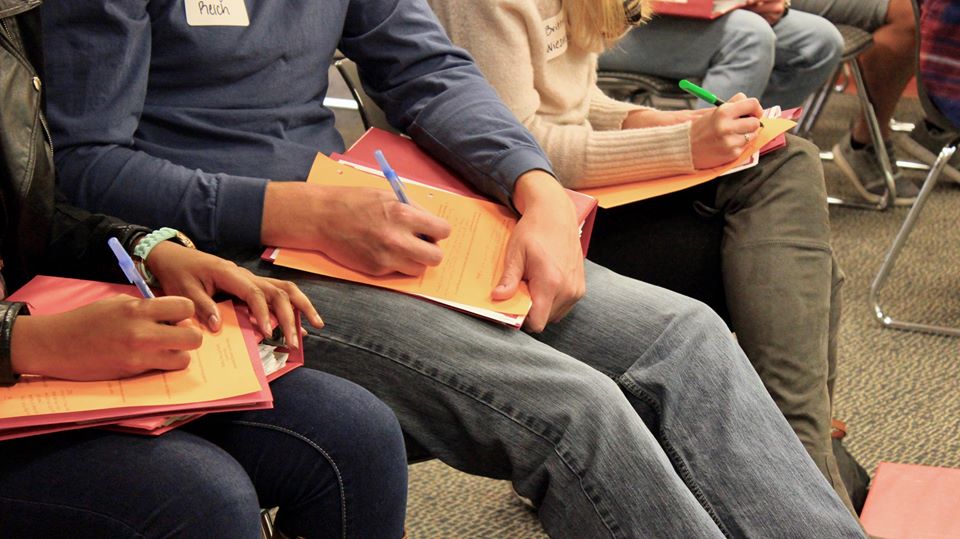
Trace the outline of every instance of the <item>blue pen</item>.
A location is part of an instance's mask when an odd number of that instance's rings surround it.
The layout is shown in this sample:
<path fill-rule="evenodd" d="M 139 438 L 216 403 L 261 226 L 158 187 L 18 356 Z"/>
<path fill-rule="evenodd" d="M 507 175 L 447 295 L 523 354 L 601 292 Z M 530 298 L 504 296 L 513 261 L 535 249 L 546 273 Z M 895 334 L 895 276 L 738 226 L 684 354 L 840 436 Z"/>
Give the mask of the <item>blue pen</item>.
<path fill-rule="evenodd" d="M 120 243 L 115 237 L 108 238 L 108 245 L 115 255 L 122 270 L 128 281 L 136 286 L 144 298 L 151 299 L 155 297 L 151 290 L 135 266 L 133 261 Z"/>
<path fill-rule="evenodd" d="M 404 190 L 401 180 L 395 172 L 390 166 L 381 150 L 377 149 L 374 153 L 376 159 L 379 164 L 382 171 L 398 199 L 405 204 L 410 204 L 409 200 Z"/>
<path fill-rule="evenodd" d="M 411 204 L 404 190 L 402 182 L 394 170 L 390 166 L 381 150 L 377 149 L 374 153 L 376 159 L 380 166 L 382 172 L 389 183 L 399 201 L 404 204 Z M 423 234 L 417 234 L 417 237 L 428 242 L 433 242 L 430 238 Z"/>

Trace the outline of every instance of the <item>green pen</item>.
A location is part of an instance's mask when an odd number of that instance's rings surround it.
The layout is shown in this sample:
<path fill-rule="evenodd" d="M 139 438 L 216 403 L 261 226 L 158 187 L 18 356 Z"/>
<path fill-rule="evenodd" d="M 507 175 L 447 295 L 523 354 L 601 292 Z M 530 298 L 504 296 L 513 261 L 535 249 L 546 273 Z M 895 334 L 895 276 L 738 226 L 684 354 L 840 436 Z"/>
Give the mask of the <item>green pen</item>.
<path fill-rule="evenodd" d="M 685 79 L 679 80 L 679 87 L 683 90 L 700 99 L 710 104 L 718 107 L 726 103 L 714 94 L 703 88 Z M 762 128 L 763 126 L 762 120 L 760 124 Z"/>
<path fill-rule="evenodd" d="M 679 81 L 679 87 L 683 90 L 700 99 L 712 105 L 719 106 L 725 104 L 725 102 L 712 93 L 705 89 L 685 79 Z"/>

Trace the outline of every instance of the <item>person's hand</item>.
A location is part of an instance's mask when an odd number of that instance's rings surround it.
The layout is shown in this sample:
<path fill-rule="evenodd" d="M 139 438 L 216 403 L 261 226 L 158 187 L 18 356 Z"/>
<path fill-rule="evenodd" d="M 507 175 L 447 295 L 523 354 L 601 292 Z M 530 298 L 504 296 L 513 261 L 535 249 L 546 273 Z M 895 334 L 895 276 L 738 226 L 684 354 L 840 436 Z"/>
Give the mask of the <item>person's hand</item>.
<path fill-rule="evenodd" d="M 758 100 L 754 98 L 747 98 L 742 94 L 738 94 L 719 107 L 707 110 L 711 112 L 696 119 L 691 126 L 690 134 L 694 165 L 698 169 L 712 168 L 729 162 L 735 159 L 743 152 L 749 141 L 756 137 L 760 128 L 760 119 L 763 111 Z"/>
<path fill-rule="evenodd" d="M 622 129 L 659 127 L 664 126 L 674 125 L 686 122 L 691 122 L 711 112 L 710 109 L 664 111 L 653 109 L 641 109 L 630 112 L 622 124 Z"/>
<path fill-rule="evenodd" d="M 502 277 L 491 295 L 494 300 L 508 299 L 516 293 L 521 278 L 527 281 L 533 304 L 523 326 L 531 332 L 541 332 L 548 323 L 561 319 L 585 293 L 582 249 L 579 240 L 579 228 L 573 203 L 555 178 L 543 171 L 536 170 L 525 173 L 517 180 L 513 202 L 522 215 L 508 243 Z"/>
<path fill-rule="evenodd" d="M 121 295 L 56 315 L 34 316 L 19 316 L 14 327 L 11 348 L 11 361 L 14 372 L 81 381 L 124 378 L 152 370 L 176 370 L 185 368 L 190 362 L 189 350 L 199 348 L 203 335 L 196 325 L 187 320 L 195 314 L 192 300 L 180 297 L 164 297 L 150 300 Z"/>
<path fill-rule="evenodd" d="M 212 295 L 219 291 L 230 294 L 245 302 L 264 336 L 272 335 L 270 312 L 274 314 L 282 330 L 287 344 L 295 348 L 299 348 L 299 339 L 294 312 L 294 308 L 300 311 L 314 327 L 321 328 L 323 323 L 319 315 L 309 300 L 293 282 L 260 277 L 230 261 L 167 241 L 155 245 L 147 259 L 147 267 L 157 280 L 166 295 L 183 296 L 192 300 L 196 305 L 197 317 L 213 331 L 219 330 L 221 323 L 220 315 Z"/>
<path fill-rule="evenodd" d="M 762 17 L 772 26 L 776 24 L 784 15 L 786 8 L 784 0 L 748 0 L 747 4 L 743 8 L 756 13 Z"/>
<path fill-rule="evenodd" d="M 415 206 L 401 203 L 392 192 L 378 189 L 345 187 L 321 187 L 300 182 L 270 182 L 266 190 L 261 237 L 264 244 L 285 247 L 296 247 L 320 251 L 344 266 L 372 275 L 383 275 L 396 272 L 414 276 L 422 274 L 428 266 L 436 266 L 441 262 L 443 254 L 436 242 L 450 236 L 450 226 L 447 221 Z M 420 239 L 421 235 L 434 241 Z"/>

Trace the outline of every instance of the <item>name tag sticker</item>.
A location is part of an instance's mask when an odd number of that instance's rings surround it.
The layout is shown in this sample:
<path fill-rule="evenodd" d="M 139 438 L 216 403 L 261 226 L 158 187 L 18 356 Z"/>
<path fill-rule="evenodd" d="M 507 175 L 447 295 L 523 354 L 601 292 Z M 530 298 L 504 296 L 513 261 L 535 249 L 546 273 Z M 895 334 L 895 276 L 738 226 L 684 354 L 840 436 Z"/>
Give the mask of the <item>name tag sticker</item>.
<path fill-rule="evenodd" d="M 244 0 L 185 0 L 187 24 L 191 26 L 249 26 L 249 20 Z"/>
<path fill-rule="evenodd" d="M 559 14 L 553 17 L 543 20 L 543 27 L 546 39 L 546 58 L 548 62 L 564 54 L 567 48 L 567 36 L 565 24 L 564 12 L 562 10 Z"/>

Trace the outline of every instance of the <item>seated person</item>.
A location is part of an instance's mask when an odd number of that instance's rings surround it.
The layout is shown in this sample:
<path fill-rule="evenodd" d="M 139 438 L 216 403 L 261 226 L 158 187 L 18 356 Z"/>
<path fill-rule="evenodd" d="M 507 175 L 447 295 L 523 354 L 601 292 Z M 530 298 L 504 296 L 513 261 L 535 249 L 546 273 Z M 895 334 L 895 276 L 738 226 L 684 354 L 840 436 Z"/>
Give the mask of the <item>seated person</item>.
<path fill-rule="evenodd" d="M 816 147 L 803 139 L 788 136 L 787 147 L 762 157 L 757 166 L 724 177 L 694 191 L 600 212 L 593 235 L 590 258 L 628 276 L 644 280 L 664 274 L 680 274 L 691 280 L 704 279 L 687 265 L 686 241 L 676 230 L 701 228 L 709 236 L 717 227 L 716 241 L 701 248 L 719 250 L 719 262 L 702 270 L 717 275 L 725 292 L 725 302 L 737 339 L 769 391 L 820 470 L 851 508 L 832 452 L 830 386 L 834 373 L 841 273 L 833 257 L 823 175 Z M 666 112 L 608 99 L 596 86 L 596 55 L 626 29 L 621 0 L 525 0 L 506 3 L 498 0 L 429 0 L 453 41 L 469 50 L 501 98 L 538 139 L 554 165 L 560 182 L 573 189 L 663 177 L 711 167 L 733 160 L 759 127 L 760 103 L 739 93 L 719 108 Z M 568 42 L 558 53 L 546 54 L 548 38 L 535 30 L 562 12 Z"/>
<path fill-rule="evenodd" d="M 901 95 L 915 72 L 915 18 L 910 0 L 861 0 L 857 1 L 817 0 L 795 0 L 794 8 L 821 15 L 836 24 L 844 24 L 857 27 L 872 33 L 873 46 L 858 57 L 868 94 L 871 98 L 897 183 L 897 205 L 912 205 L 919 191 L 914 183 L 904 178 L 896 163 L 896 154 L 890 129 L 890 123 Z M 878 202 L 885 192 L 883 174 L 873 147 L 865 117 L 861 111 L 852 125 L 849 136 L 842 138 L 833 148 L 836 163 L 861 196 L 871 202 Z M 911 156 L 931 164 L 944 143 L 944 134 L 926 122 L 920 121 L 910 136 L 902 138 L 899 145 Z M 943 172 L 956 181 L 960 181 L 960 173 L 951 165 Z M 960 161 L 956 158 L 950 162 L 956 166 Z"/>
<path fill-rule="evenodd" d="M 223 1 L 230 13 L 201 12 L 194 3 L 163 0 L 148 3 L 94 0 L 44 4 L 50 119 L 61 150 L 56 161 L 64 189 L 81 205 L 176 225 L 260 275 L 291 277 L 334 324 L 305 336 L 307 363 L 362 384 L 392 406 L 406 432 L 433 455 L 463 471 L 511 480 L 519 493 L 533 500 L 544 528 L 553 537 L 719 537 L 724 536 L 863 537 L 859 527 L 810 461 L 720 319 L 701 304 L 583 261 L 574 209 L 537 144 L 498 99 L 466 53 L 452 46 L 423 0 L 360 0 L 275 2 Z M 520 212 L 494 298 L 510 297 L 525 278 L 534 297 L 525 332 L 504 328 L 410 296 L 272 267 L 257 260 L 263 244 L 317 249 L 347 266 L 374 274 L 419 274 L 441 260 L 450 223 L 379 190 L 323 187 L 303 182 L 317 152 L 344 151 L 331 111 L 322 106 L 331 59 L 337 49 L 356 61 L 372 98 L 384 108 L 391 122 L 478 188 Z"/>
<path fill-rule="evenodd" d="M 819 16 L 787 9 L 789 2 L 782 0 L 751 0 L 744 6 L 712 20 L 656 15 L 644 26 L 632 29 L 615 45 L 599 56 L 600 69 L 639 72 L 672 79 L 702 78 L 702 86 L 724 100 L 739 92 L 758 97 L 764 107 L 780 106 L 786 108 L 797 107 L 835 72 L 843 49 L 843 39 L 834 25 Z M 702 108 L 710 105 L 701 102 L 696 105 Z"/>
<path fill-rule="evenodd" d="M 402 436 L 395 417 L 383 403 L 353 383 L 322 372 L 300 368 L 271 383 L 275 408 L 268 410 L 212 414 L 156 438 L 88 429 L 0 442 L 0 526 L 5 537 L 260 537 L 259 506 L 279 506 L 276 528 L 290 537 L 401 538 L 406 500 L 406 464 Z M 145 262 L 165 292 L 184 294 L 148 300 L 120 296 L 56 315 L 32 316 L 24 304 L 0 301 L 0 385 L 14 385 L 20 373 L 76 380 L 123 378 L 154 369 L 182 369 L 191 359 L 186 351 L 200 346 L 202 335 L 196 326 L 175 324 L 196 316 L 215 330 L 221 324 L 211 294 L 227 292 L 247 302 L 260 327 L 269 327 L 269 313 L 276 315 L 291 346 L 300 346 L 292 308 L 298 308 L 317 329 L 323 324 L 310 302 L 294 284 L 250 274 L 234 264 L 166 240 L 152 249 Z M 3 272 L 9 291 L 39 272 L 94 279 L 123 279 L 106 239 L 114 235 L 130 251 L 150 229 L 54 203 L 53 166 L 50 141 L 40 122 L 39 77 L 28 59 L 39 56 L 35 2 L 7 1 L 0 10 L 0 68 L 4 81 L 0 95 L 0 213 Z"/>

